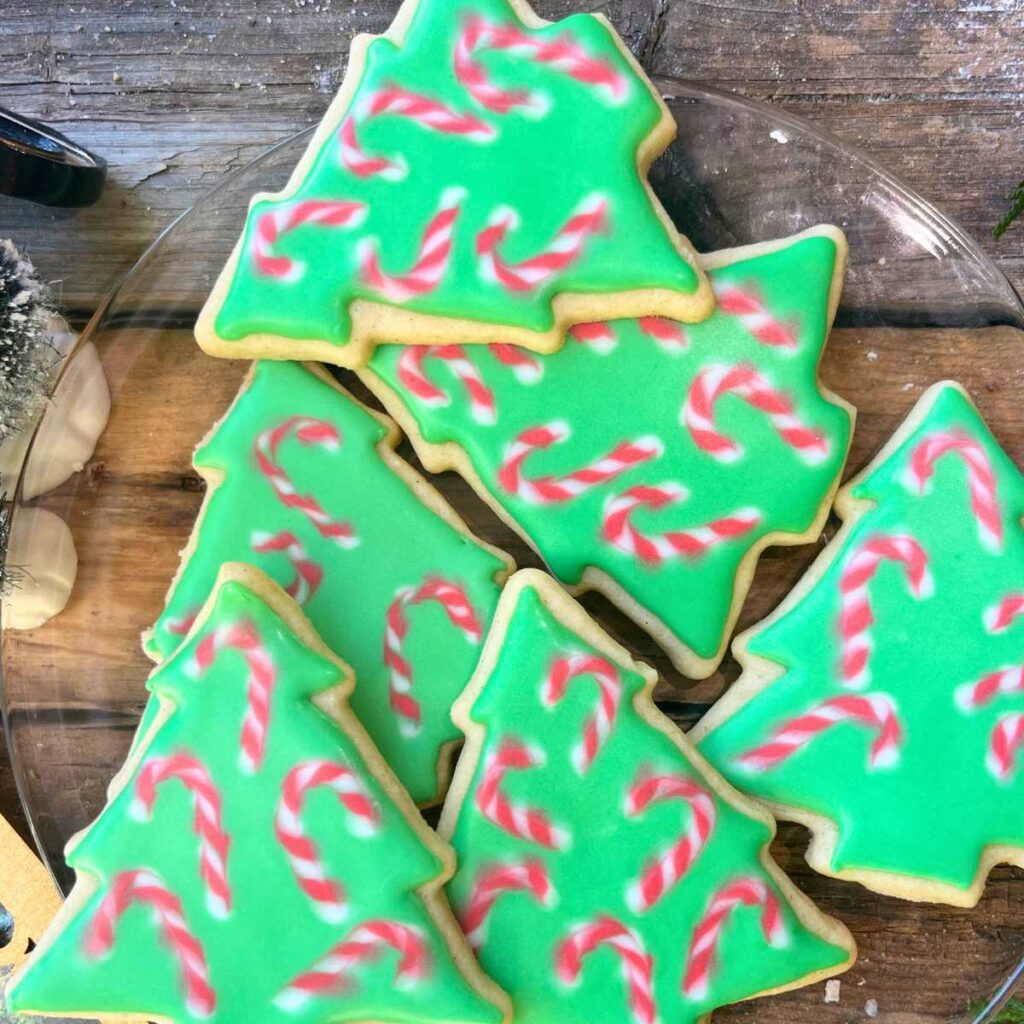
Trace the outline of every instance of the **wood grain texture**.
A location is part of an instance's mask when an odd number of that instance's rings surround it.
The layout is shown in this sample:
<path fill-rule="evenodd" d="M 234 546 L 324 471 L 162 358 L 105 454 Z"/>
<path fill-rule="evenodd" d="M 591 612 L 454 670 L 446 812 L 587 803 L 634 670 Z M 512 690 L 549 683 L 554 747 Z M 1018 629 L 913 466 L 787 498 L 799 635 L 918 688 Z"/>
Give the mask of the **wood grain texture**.
<path fill-rule="evenodd" d="M 38 823 L 46 843 L 89 821 L 103 803 L 106 784 L 123 758 L 146 696 L 143 684 L 151 666 L 139 647 L 139 635 L 155 618 L 203 497 L 201 481 L 190 466 L 191 451 L 232 399 L 248 364 L 208 359 L 197 349 L 188 330 L 131 329 L 107 331 L 99 347 L 112 392 L 112 416 L 95 454 L 82 473 L 38 502 L 67 519 L 79 546 L 79 578 L 67 610 L 39 631 L 6 636 L 3 665 L 20 722 L 35 722 L 22 741 L 38 746 L 32 760 L 60 765 L 60 770 L 29 782 L 55 812 Z M 716 1014 L 716 1021 L 767 1024 L 841 1024 L 863 1020 L 866 1000 L 877 1000 L 885 1024 L 944 1024 L 966 1021 L 967 998 L 985 998 L 1024 949 L 1024 924 L 1020 912 L 1024 872 L 1002 867 L 994 872 L 979 908 L 969 911 L 887 899 L 811 872 L 802 859 L 808 835 L 796 826 L 783 826 L 774 847 L 776 858 L 806 893 L 853 929 L 862 955 L 842 983 L 840 1004 L 826 1006 L 822 984 L 763 1003 L 749 1003 Z M 823 381 L 858 407 L 859 419 L 847 476 L 863 467 L 930 383 L 945 376 L 959 378 L 971 390 L 996 434 L 1018 464 L 1024 464 L 1024 368 L 1021 333 L 1006 327 L 981 331 L 864 329 L 834 331 L 822 368 Z M 731 658 L 714 678 L 690 687 L 648 637 L 595 594 L 584 602 L 615 636 L 660 670 L 659 704 L 686 729 L 738 673 Z M 821 546 L 769 550 L 760 565 L 740 626 L 763 618 L 800 576 Z M 520 565 L 539 565 L 536 556 L 452 473 L 434 479 L 479 536 L 510 551 Z M 346 386 L 370 401 L 352 374 L 338 371 Z M 406 443 L 399 453 L 415 462 Z M 1013 367 L 997 375 L 990 367 Z"/>
<path fill-rule="evenodd" d="M 105 0 L 6 0 L 0 37 L 0 103 L 48 121 L 108 158 L 112 165 L 109 188 L 97 207 L 79 212 L 49 211 L 0 197 L 3 228 L 30 252 L 69 310 L 86 313 L 162 227 L 230 172 L 275 142 L 320 118 L 340 80 L 349 42 L 356 31 L 380 32 L 390 22 L 398 0 L 124 0 L 114 5 Z M 597 7 L 607 14 L 649 70 L 759 97 L 808 117 L 873 155 L 986 242 L 1011 188 L 1024 176 L 1024 58 L 1020 51 L 1024 14 L 1022 0 L 847 0 L 843 4 L 774 0 L 537 0 L 538 13 L 550 18 Z M 988 246 L 1017 285 L 1024 282 L 1023 228 Z"/>

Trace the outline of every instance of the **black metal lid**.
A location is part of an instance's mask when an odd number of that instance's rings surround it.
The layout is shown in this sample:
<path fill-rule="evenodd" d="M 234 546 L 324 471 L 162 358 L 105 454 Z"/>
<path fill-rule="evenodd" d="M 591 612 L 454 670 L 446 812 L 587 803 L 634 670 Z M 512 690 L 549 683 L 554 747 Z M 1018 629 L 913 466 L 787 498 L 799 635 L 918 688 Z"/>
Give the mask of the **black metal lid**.
<path fill-rule="evenodd" d="M 107 165 L 105 160 L 89 152 L 50 127 L 0 107 L 0 192 L 49 206 L 72 207 L 90 205 L 97 200 L 104 186 Z"/>

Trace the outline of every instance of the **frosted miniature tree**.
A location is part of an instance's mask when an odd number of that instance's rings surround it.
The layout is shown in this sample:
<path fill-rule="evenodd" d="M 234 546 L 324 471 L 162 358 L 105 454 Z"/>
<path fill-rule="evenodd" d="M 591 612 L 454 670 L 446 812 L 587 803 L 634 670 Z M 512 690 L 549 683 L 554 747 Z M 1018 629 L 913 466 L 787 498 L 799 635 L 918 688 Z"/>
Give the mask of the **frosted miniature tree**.
<path fill-rule="evenodd" d="M 685 738 L 651 702 L 654 672 L 634 662 L 548 576 L 524 569 L 506 586 L 481 665 L 454 712 L 468 737 L 440 824 L 458 854 L 459 869 L 449 888 L 451 900 L 485 970 L 509 993 L 522 1024 L 589 1024 L 598 1019 L 695 1024 L 718 1006 L 843 971 L 852 960 L 852 941 L 843 926 L 821 914 L 788 881 L 766 853 L 774 829 L 770 818 L 734 791 L 696 755 Z"/>
<path fill-rule="evenodd" d="M 566 325 L 601 316 L 653 314 L 698 321 L 710 312 L 714 299 L 689 244 L 677 234 L 646 183 L 647 168 L 673 138 L 676 126 L 660 97 L 605 18 L 581 13 L 551 25 L 538 19 L 523 0 L 406 0 L 386 35 L 355 39 L 345 81 L 283 193 L 255 196 L 243 235 L 197 323 L 197 340 L 213 355 L 319 359 L 353 367 L 364 361 L 373 342 L 500 341 L 549 351 L 562 344 Z"/>
<path fill-rule="evenodd" d="M 881 893 L 973 906 L 994 863 L 1024 864 L 1024 774 L 1019 763 L 1024 734 L 1024 481 L 961 389 L 949 383 L 933 386 L 872 464 L 841 492 L 836 505 L 845 525 L 777 612 L 736 641 L 744 675 L 693 732 L 701 750 L 734 784 L 766 802 L 780 815 L 807 823 L 815 835 L 807 859 L 820 872 L 858 880 Z"/>
<path fill-rule="evenodd" d="M 92 826 L 72 842 L 67 855 L 78 881 L 67 903 L 8 993 L 14 1010 L 91 1017 L 120 1013 L 167 1021 L 278 1022 L 378 1021 L 498 1024 L 504 1017 L 500 994 L 476 971 L 437 888 L 451 868 L 450 852 L 433 839 L 345 704 L 354 682 L 347 669 L 320 644 L 293 603 L 267 579 L 251 569 L 228 565 L 187 640 L 151 677 L 148 685 L 161 708 L 116 779 L 109 803 Z"/>

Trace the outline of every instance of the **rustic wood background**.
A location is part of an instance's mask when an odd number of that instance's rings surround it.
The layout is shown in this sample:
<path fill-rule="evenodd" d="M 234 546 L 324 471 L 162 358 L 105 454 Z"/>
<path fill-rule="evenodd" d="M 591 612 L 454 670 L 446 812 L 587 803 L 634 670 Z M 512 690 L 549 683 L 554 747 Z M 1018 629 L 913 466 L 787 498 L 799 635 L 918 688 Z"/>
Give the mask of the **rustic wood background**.
<path fill-rule="evenodd" d="M 81 322 L 162 227 L 227 174 L 287 135 L 319 118 L 340 80 L 349 41 L 356 31 L 380 31 L 388 24 L 399 0 L 5 0 L 0 7 L 0 103 L 52 124 L 111 161 L 110 183 L 99 205 L 84 211 L 51 211 L 0 197 L 0 235 L 10 236 L 32 257 L 73 320 Z M 986 242 L 1011 190 L 1024 174 L 1024 0 L 607 0 L 536 0 L 537 12 L 552 19 L 578 9 L 603 9 L 650 71 L 740 92 L 806 116 L 872 155 Z M 986 994 L 1010 948 L 1024 949 L 1017 872 L 998 871 L 978 912 L 956 914 L 844 895 L 800 868 L 801 835 L 790 829 L 779 852 L 802 886 L 867 937 L 865 972 L 871 982 L 872 960 L 898 958 L 905 988 L 858 987 L 859 971 L 847 976 L 840 1007 L 823 1007 L 820 986 L 788 1002 L 788 1017 L 769 1017 L 762 1006 L 731 1011 L 721 1019 L 799 1022 L 864 1020 L 866 998 L 877 997 L 887 1024 L 929 1024 L 963 1019 L 963 1003 Z M 876 415 L 877 430 L 858 433 L 864 456 L 892 421 L 885 408 L 886 388 L 861 385 L 854 394 L 837 377 L 843 348 L 857 339 L 840 337 L 830 350 L 831 384 L 862 406 L 861 430 Z M 200 499 L 183 479 L 164 493 L 173 532 L 150 555 L 173 561 L 171 545 Z M 1024 284 L 1023 227 L 987 247 L 1018 289 Z M 1021 436 L 1019 373 L 1010 380 L 976 383 L 1003 394 L 1003 439 Z M 0 769 L 0 810 L 24 828 L 8 771 Z M 767 577 L 781 586 L 799 570 L 795 562 L 770 563 Z M 134 673 L 138 648 L 123 649 L 116 660 Z M 622 624 L 626 638 L 648 654 L 642 638 Z M 113 450 L 96 472 L 109 473 L 118 454 Z M 82 621 L 80 636 L 91 638 L 97 623 Z M 903 383 L 884 367 L 877 382 Z M 966 355 L 949 350 L 950 373 Z M 909 1004 L 928 1005 L 924 1014 L 901 1012 Z M 962 978 L 962 991 L 951 996 L 950 977 Z M 933 377 L 932 347 L 923 350 Z M 919 997 L 931 987 L 937 992 L 930 1002 Z M 767 609 L 753 604 L 746 619 Z"/>

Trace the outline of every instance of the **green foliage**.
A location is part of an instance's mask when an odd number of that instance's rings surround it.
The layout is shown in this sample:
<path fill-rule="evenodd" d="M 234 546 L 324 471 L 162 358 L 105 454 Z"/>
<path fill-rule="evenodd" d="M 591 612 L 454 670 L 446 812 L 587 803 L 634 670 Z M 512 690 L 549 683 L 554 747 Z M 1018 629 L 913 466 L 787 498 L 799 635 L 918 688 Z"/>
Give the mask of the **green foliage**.
<path fill-rule="evenodd" d="M 1007 1004 L 991 1022 L 991 1024 L 1024 1024 L 1024 1000 L 1014 999 Z M 988 1003 L 984 1000 L 973 1000 L 969 1005 L 969 1011 L 975 1016 L 983 1011 Z"/>
<path fill-rule="evenodd" d="M 1015 221 L 1024 214 L 1024 181 L 1021 182 L 1009 197 L 1010 205 L 1006 213 L 994 228 L 993 233 L 994 238 L 999 239 L 1011 225 Z"/>

